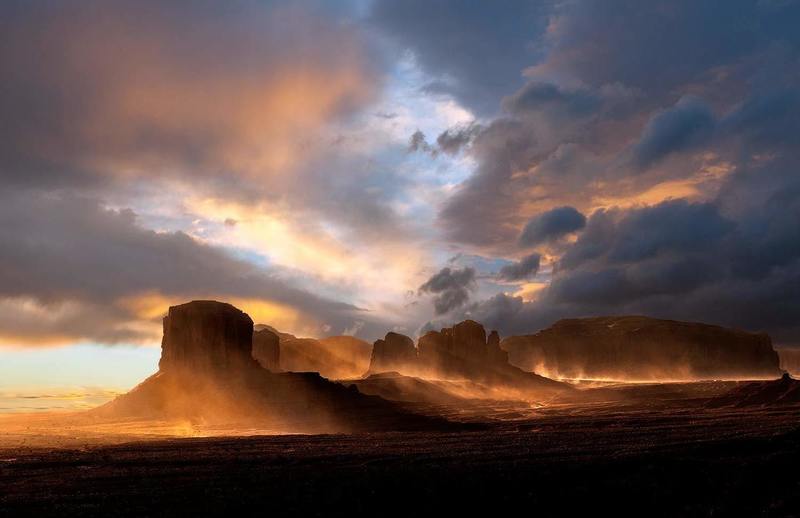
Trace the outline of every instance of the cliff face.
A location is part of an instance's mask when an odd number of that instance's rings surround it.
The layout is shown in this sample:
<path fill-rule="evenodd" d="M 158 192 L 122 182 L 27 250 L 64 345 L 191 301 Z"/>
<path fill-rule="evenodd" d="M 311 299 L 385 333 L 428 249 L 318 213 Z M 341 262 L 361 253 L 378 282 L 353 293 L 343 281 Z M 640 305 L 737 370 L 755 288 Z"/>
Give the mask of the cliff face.
<path fill-rule="evenodd" d="M 467 374 L 477 371 L 501 368 L 508 364 L 507 353 L 499 348 L 499 335 L 493 330 L 488 341 L 485 330 L 481 324 L 471 320 L 466 320 L 450 328 L 445 328 L 440 331 L 431 331 L 419 338 L 419 357 L 422 364 L 429 368 L 448 374 Z"/>
<path fill-rule="evenodd" d="M 751 333 L 704 324 L 673 321 L 634 316 L 620 316 L 561 320 L 552 326 L 533 335 L 510 337 L 502 341 L 502 347 L 508 352 L 511 363 L 523 369 L 558 378 L 590 378 L 628 380 L 663 380 L 753 377 L 777 377 L 780 373 L 778 356 L 768 335 Z"/>
<path fill-rule="evenodd" d="M 248 315 L 231 305 L 214 301 L 201 300 L 171 307 L 163 322 L 162 354 L 159 365 L 161 371 L 185 370 L 198 375 L 216 375 L 256 366 L 251 355 L 252 345 L 253 323 Z"/>
<path fill-rule="evenodd" d="M 482 325 L 472 320 L 466 320 L 451 327 L 429 332 L 420 338 L 416 349 L 411 338 L 394 333 L 387 334 L 386 338 L 375 342 L 369 374 L 395 371 L 407 375 L 440 380 L 469 380 L 502 390 L 512 397 L 526 397 L 534 392 L 541 395 L 570 389 L 566 385 L 522 370 L 508 363 L 507 353 L 500 348 L 500 338 L 495 330 L 488 335 Z M 385 378 L 371 376 L 373 386 Z"/>
<path fill-rule="evenodd" d="M 262 329 L 253 332 L 253 339 L 252 356 L 259 362 L 262 367 L 271 371 L 276 371 L 280 370 L 280 340 L 278 335 L 269 329 Z"/>

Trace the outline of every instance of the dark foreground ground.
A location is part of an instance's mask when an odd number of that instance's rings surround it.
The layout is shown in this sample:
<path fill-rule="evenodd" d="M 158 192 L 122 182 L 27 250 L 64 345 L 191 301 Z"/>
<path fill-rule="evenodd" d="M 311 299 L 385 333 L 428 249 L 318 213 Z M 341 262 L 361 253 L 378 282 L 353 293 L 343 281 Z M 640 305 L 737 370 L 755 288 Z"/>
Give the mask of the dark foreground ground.
<path fill-rule="evenodd" d="M 54 450 L 16 448 L 0 451 L 0 516 L 152 516 L 219 515 L 233 516 L 320 515 L 426 515 L 434 511 L 453 515 L 516 516 L 633 515 L 644 516 L 800 516 L 800 410 L 796 406 L 773 409 L 720 409 L 601 407 L 541 411 L 534 417 L 494 422 L 482 431 L 190 439 L 168 440 Z"/>

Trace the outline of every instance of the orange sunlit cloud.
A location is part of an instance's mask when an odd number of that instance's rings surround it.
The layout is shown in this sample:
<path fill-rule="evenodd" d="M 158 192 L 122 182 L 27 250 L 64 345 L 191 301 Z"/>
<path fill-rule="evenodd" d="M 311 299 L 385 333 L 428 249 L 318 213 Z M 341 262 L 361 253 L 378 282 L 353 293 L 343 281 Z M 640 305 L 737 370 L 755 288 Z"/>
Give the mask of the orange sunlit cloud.
<path fill-rule="evenodd" d="M 383 242 L 372 244 L 361 244 L 351 239 L 347 241 L 334 234 L 331 224 L 322 225 L 306 220 L 300 221 L 281 207 L 255 207 L 217 199 L 188 199 L 186 203 L 188 211 L 208 219 L 223 222 L 227 219 L 235 220 L 236 224 L 217 237 L 219 244 L 252 250 L 265 255 L 275 264 L 311 275 L 325 281 L 351 288 L 367 300 L 377 300 L 402 294 L 406 287 L 419 285 L 424 279 L 419 272 L 432 261 L 425 249 L 387 236 Z"/>

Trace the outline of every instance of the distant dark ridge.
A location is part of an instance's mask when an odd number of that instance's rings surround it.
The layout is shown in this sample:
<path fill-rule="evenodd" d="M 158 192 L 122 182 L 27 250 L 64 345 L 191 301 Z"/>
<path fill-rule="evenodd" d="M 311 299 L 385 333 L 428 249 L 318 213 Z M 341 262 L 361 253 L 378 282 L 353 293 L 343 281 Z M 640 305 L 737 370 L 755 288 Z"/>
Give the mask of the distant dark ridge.
<path fill-rule="evenodd" d="M 657 319 L 640 316 L 613 316 L 562 320 L 536 334 L 510 337 L 503 340 L 500 346 L 508 352 L 510 362 L 524 369 L 557 378 L 663 380 L 754 378 L 772 378 L 780 376 L 779 358 L 767 334 L 753 333 L 706 324 Z"/>

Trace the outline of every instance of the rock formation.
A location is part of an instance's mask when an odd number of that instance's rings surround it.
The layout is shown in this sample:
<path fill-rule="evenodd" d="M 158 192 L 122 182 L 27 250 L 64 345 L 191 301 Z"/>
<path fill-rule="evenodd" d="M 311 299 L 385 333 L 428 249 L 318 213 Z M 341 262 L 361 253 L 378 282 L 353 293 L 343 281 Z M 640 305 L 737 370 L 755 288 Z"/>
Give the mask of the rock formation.
<path fill-rule="evenodd" d="M 330 432 L 378 430 L 430 429 L 450 426 L 446 422 L 409 413 L 396 404 L 326 380 L 316 373 L 273 373 L 261 367 L 251 356 L 253 328 L 252 319 L 231 305 L 214 301 L 196 301 L 170 308 L 165 320 L 160 370 L 128 393 L 93 411 L 96 417 L 197 420 L 207 423 L 239 423 L 290 432 Z"/>
<path fill-rule="evenodd" d="M 662 380 L 758 377 L 775 377 L 780 374 L 778 357 L 768 335 L 751 333 L 704 324 L 655 319 L 637 316 L 619 316 L 561 320 L 552 326 L 533 335 L 508 337 L 501 344 L 508 351 L 510 362 L 528 371 L 533 371 L 550 377 L 631 380 Z"/>
<path fill-rule="evenodd" d="M 417 357 L 417 351 L 412 339 L 407 336 L 394 332 L 390 332 L 386 334 L 384 339 L 374 341 L 369 368 L 369 372 L 376 373 L 395 371 L 406 371 L 416 369 Z"/>
<path fill-rule="evenodd" d="M 240 371 L 254 366 L 251 350 L 253 322 L 248 315 L 229 304 L 212 301 L 201 300 L 171 307 L 163 320 L 162 355 L 159 363 L 160 371 L 185 370 L 196 375 L 215 375 L 233 371 Z"/>
<path fill-rule="evenodd" d="M 483 325 L 471 320 L 466 320 L 450 328 L 428 332 L 419 339 L 419 355 L 421 363 L 427 367 L 445 374 L 456 374 L 469 375 L 475 372 L 503 368 L 508 365 L 507 353 L 500 348 L 499 334 L 495 330 L 490 333 L 488 341 Z"/>
<path fill-rule="evenodd" d="M 542 395 L 571 389 L 564 384 L 524 371 L 508 363 L 507 353 L 499 347 L 500 341 L 497 331 L 492 331 L 488 338 L 482 325 L 468 319 L 449 328 L 429 332 L 421 337 L 415 349 L 410 338 L 390 332 L 385 339 L 375 342 L 369 374 L 391 371 L 423 378 L 442 380 L 468 380 L 487 385 L 496 393 L 500 386 L 513 398 L 524 398 L 533 393 Z M 373 378 L 373 385 L 383 382 L 382 378 Z"/>
<path fill-rule="evenodd" d="M 276 333 L 268 329 L 261 329 L 253 332 L 252 349 L 252 356 L 259 362 L 262 367 L 271 371 L 276 371 L 280 370 L 280 338 Z"/>

